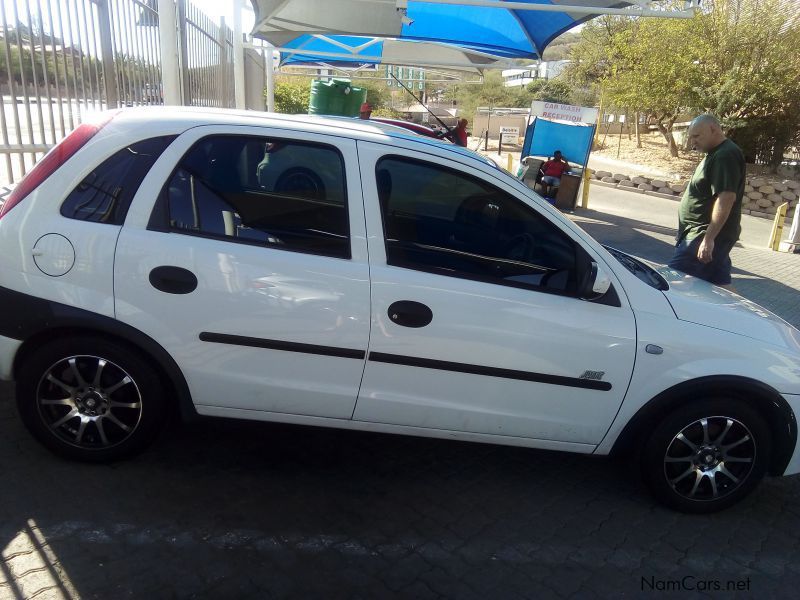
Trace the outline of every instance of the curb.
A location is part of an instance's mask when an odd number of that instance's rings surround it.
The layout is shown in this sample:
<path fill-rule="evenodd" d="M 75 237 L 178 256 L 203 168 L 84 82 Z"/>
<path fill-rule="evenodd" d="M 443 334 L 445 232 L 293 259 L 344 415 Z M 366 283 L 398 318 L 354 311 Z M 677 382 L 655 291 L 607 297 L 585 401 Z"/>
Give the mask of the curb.
<path fill-rule="evenodd" d="M 604 182 L 600 180 L 597 180 L 593 179 L 591 180 L 590 181 L 590 185 L 597 185 L 605 187 L 617 188 L 618 184 L 614 183 Z"/>
<path fill-rule="evenodd" d="M 664 194 L 653 191 L 647 191 L 639 189 L 635 187 L 623 186 L 614 183 L 604 182 L 600 180 L 591 180 L 589 185 L 597 185 L 605 187 L 614 188 L 624 191 L 627 191 L 635 193 L 642 194 L 675 201 L 680 201 L 681 196 Z"/>
<path fill-rule="evenodd" d="M 664 194 L 654 191 L 645 191 L 644 193 L 652 196 L 675 201 L 680 201 L 682 196 Z"/>

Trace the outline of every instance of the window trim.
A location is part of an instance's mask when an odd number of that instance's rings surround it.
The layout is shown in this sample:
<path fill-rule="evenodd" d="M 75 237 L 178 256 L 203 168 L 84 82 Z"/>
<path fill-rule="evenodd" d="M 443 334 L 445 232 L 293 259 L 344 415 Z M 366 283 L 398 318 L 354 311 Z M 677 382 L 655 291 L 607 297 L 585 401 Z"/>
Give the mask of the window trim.
<path fill-rule="evenodd" d="M 147 226 L 148 231 L 190 236 L 221 241 L 266 249 L 312 255 L 344 260 L 352 260 L 352 236 L 350 224 L 350 202 L 347 183 L 347 163 L 341 150 L 335 145 L 311 141 L 253 133 L 211 133 L 194 141 L 176 162 L 163 184 L 153 207 Z M 205 232 L 174 228 L 169 225 L 169 185 L 179 170 L 187 156 L 201 144 L 212 137 L 257 139 L 272 142 L 281 142 L 298 146 L 310 146 L 332 151 L 338 156 L 341 166 L 347 242 L 346 251 L 339 255 L 314 250 L 266 244 L 257 241 Z"/>
<path fill-rule="evenodd" d="M 386 229 L 386 218 L 382 204 L 378 202 L 382 225 L 385 257 L 387 265 L 431 274 L 532 291 L 573 298 L 581 300 L 577 292 L 554 289 L 512 280 L 506 280 L 438 267 L 431 267 L 403 261 L 391 260 L 389 249 L 389 239 Z M 384 154 L 376 161 L 373 176 L 377 184 L 377 174 L 382 162 L 386 160 L 395 160 L 401 162 L 418 164 L 426 167 L 447 171 L 461 177 L 476 181 L 483 187 L 487 186 L 491 189 L 522 204 L 529 210 L 536 210 L 516 196 L 481 178 L 447 166 L 416 158 L 397 154 Z M 552 227 L 557 230 L 559 235 L 572 244 L 575 254 L 575 269 L 579 268 L 579 253 L 585 253 L 589 260 L 593 260 L 586 250 L 575 240 L 540 213 L 536 212 L 539 217 L 544 220 Z M 485 256 L 486 261 L 505 260 L 498 257 Z M 602 298 L 597 301 L 603 304 Z"/>

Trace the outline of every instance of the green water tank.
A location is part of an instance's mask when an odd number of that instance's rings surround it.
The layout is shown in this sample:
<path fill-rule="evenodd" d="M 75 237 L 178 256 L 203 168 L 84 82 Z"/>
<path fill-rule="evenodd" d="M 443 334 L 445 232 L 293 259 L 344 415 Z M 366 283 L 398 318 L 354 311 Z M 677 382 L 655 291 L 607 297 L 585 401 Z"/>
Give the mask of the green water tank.
<path fill-rule="evenodd" d="M 312 82 L 310 95 L 309 114 L 316 115 L 330 115 L 354 117 L 358 115 L 361 104 L 366 101 L 367 89 L 354 87 L 348 79 L 333 79 L 329 81 L 316 80 Z"/>

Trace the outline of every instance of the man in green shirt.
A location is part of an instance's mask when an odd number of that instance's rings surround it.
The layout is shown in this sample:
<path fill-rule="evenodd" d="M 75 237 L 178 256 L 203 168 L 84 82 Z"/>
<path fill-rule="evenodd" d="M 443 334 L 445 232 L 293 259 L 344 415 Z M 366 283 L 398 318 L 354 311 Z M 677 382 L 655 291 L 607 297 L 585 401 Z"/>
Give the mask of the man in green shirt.
<path fill-rule="evenodd" d="M 729 286 L 731 282 L 731 263 L 729 254 L 740 235 L 741 210 L 746 178 L 745 160 L 741 149 L 724 135 L 718 120 L 711 115 L 705 114 L 693 120 L 688 131 L 689 143 L 696 149 L 707 153 L 696 169 L 694 174 L 682 197 L 679 214 L 679 223 L 675 253 L 669 264 L 670 267 L 721 286 Z"/>

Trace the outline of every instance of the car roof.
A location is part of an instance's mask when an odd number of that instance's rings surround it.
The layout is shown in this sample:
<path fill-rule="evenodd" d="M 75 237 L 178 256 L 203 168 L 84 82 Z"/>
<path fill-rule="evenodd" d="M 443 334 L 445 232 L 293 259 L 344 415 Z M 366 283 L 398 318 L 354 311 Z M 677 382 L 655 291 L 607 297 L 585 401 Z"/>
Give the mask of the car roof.
<path fill-rule="evenodd" d="M 294 126 L 299 130 L 307 130 L 309 125 L 316 125 L 329 129 L 331 134 L 338 134 L 358 140 L 374 141 L 376 134 L 383 137 L 400 140 L 408 140 L 476 159 L 497 169 L 497 164 L 484 156 L 462 147 L 433 138 L 417 134 L 405 128 L 390 124 L 356 118 L 300 114 L 294 115 L 256 111 L 199 107 L 161 106 L 122 108 L 113 119 L 117 122 L 147 120 L 171 121 L 186 127 L 221 124 L 242 125 L 251 125 Z"/>

